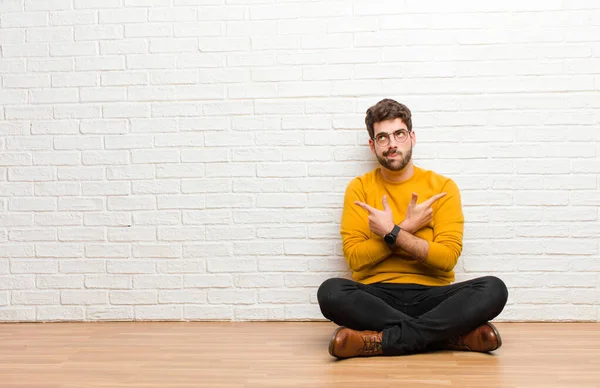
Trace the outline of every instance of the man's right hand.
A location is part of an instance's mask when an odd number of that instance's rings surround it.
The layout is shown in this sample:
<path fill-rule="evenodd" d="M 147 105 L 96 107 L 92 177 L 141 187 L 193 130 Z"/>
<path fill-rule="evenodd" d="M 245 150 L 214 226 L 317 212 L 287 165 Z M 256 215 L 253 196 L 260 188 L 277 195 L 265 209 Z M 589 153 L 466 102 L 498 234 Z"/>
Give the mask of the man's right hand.
<path fill-rule="evenodd" d="M 426 226 L 433 220 L 433 212 L 431 206 L 438 200 L 446 195 L 446 191 L 433 196 L 427 200 L 417 205 L 418 194 L 412 192 L 412 197 L 408 206 L 405 219 L 400 224 L 401 228 L 412 234 L 417 231 Z"/>

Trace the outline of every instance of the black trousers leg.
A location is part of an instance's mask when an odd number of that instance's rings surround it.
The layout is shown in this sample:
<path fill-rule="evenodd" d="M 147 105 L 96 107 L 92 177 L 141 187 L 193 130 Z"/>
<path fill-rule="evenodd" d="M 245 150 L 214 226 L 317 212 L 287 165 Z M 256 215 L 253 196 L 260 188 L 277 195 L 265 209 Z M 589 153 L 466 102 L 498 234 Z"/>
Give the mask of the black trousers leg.
<path fill-rule="evenodd" d="M 496 277 L 489 276 L 445 286 L 430 287 L 413 284 L 402 284 L 380 283 L 366 285 L 346 279 L 337 278 L 329 279 L 322 284 L 317 294 L 320 307 L 324 316 L 339 325 L 358 330 L 370 330 L 383 331 L 383 349 L 385 355 L 396 355 L 420 352 L 446 339 L 463 334 L 496 317 L 503 310 L 509 294 L 504 283 Z"/>

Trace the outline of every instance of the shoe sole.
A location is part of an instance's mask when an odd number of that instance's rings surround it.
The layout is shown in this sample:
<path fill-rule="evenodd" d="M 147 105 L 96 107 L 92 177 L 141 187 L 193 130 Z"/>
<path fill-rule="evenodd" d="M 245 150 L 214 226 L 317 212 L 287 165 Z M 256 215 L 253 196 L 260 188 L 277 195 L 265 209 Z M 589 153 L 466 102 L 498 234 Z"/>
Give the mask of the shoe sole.
<path fill-rule="evenodd" d="M 335 338 L 337 334 L 340 330 L 344 329 L 344 327 L 338 327 L 334 332 L 330 340 L 329 347 L 329 353 L 332 357 L 339 358 L 333 353 L 333 349 L 335 344 Z"/>
<path fill-rule="evenodd" d="M 492 323 L 488 322 L 486 324 L 492 329 L 496 336 L 498 344 L 497 345 L 495 348 L 490 350 L 491 351 L 492 351 L 496 350 L 502 346 L 502 340 L 500 334 L 498 330 Z"/>

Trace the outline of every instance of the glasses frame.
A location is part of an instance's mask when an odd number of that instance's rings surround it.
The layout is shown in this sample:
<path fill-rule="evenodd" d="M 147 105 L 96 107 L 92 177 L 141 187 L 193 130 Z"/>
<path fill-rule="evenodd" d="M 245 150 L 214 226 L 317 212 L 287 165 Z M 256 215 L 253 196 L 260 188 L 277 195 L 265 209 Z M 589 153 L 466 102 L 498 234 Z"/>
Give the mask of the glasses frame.
<path fill-rule="evenodd" d="M 395 131 L 390 134 L 390 133 L 385 132 L 381 132 L 376 136 L 372 138 L 371 138 L 374 142 L 376 144 L 382 147 L 384 147 L 390 144 L 390 138 L 393 134 L 394 140 L 398 143 L 404 143 L 410 136 L 412 132 L 412 130 L 404 129 L 403 128 Z M 377 136 L 382 135 L 382 134 L 386 134 L 387 135 L 385 144 L 381 144 L 376 140 Z M 403 140 L 399 140 L 397 134 L 397 133 L 401 132 L 405 132 L 407 134 L 405 138 Z"/>

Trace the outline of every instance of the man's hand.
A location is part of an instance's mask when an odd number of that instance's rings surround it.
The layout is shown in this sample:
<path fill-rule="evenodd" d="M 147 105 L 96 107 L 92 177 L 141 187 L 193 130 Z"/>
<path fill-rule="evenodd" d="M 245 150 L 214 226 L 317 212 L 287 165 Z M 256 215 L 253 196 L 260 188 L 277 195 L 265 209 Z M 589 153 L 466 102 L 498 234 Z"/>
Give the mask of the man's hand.
<path fill-rule="evenodd" d="M 400 224 L 401 228 L 412 234 L 430 223 L 433 218 L 433 212 L 431 206 L 438 200 L 446 195 L 448 193 L 443 192 L 432 197 L 420 204 L 416 204 L 418 197 L 417 193 L 412 193 L 412 197 L 408 206 L 405 219 Z"/>
<path fill-rule="evenodd" d="M 383 210 L 379 210 L 369 205 L 359 201 L 355 201 L 354 204 L 358 205 L 369 212 L 368 221 L 369 219 L 369 227 L 372 232 L 382 237 L 391 232 L 395 224 L 393 220 L 393 215 L 388 203 L 387 197 L 384 194 L 382 201 L 384 209 Z"/>

